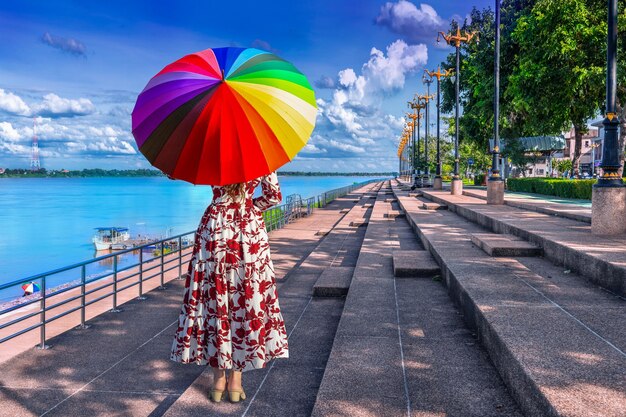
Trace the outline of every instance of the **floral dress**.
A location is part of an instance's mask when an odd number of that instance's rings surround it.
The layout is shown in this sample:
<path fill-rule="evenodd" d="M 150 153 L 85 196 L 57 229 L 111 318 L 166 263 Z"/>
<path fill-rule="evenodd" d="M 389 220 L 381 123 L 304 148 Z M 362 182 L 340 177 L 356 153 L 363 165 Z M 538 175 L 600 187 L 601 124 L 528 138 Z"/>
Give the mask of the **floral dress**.
<path fill-rule="evenodd" d="M 288 357 L 287 335 L 277 296 L 275 278 L 266 228 L 261 213 L 281 201 L 281 195 L 276 173 L 245 183 L 245 195 L 233 200 L 222 186 L 213 187 L 213 200 L 205 212 L 196 233 L 195 242 L 186 280 L 183 303 L 170 357 L 174 361 L 242 371 L 264 367 L 270 359 Z M 253 198 L 254 189 L 261 183 L 263 193 L 261 197 Z"/>

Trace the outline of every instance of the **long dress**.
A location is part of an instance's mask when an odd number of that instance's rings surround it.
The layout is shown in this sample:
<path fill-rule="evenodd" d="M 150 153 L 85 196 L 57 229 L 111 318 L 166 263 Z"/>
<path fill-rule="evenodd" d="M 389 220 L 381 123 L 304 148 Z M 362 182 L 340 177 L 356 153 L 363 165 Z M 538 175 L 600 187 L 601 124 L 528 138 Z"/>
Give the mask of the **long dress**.
<path fill-rule="evenodd" d="M 197 231 L 192 255 L 186 280 L 183 303 L 170 357 L 173 361 L 241 371 L 262 368 L 273 358 L 288 358 L 287 335 L 277 296 L 274 272 L 266 228 L 261 213 L 281 201 L 281 195 L 276 173 L 245 183 L 245 196 L 233 200 L 223 187 L 213 187 L 213 200 L 204 213 Z M 254 190 L 260 183 L 262 187 L 262 197 L 253 198 Z"/>

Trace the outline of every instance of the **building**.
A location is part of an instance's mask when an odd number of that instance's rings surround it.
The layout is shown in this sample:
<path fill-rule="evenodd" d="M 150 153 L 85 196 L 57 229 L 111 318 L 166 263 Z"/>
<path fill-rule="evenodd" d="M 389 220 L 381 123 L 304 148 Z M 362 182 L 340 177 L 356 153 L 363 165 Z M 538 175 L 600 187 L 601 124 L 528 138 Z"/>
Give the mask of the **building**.
<path fill-rule="evenodd" d="M 562 155 L 566 146 L 566 142 L 562 136 L 538 136 L 534 137 L 525 137 L 515 139 L 520 142 L 526 154 L 534 156 L 532 162 L 528 164 L 523 173 L 517 168 L 511 167 L 509 163 L 503 164 L 505 174 L 505 178 L 510 175 L 514 177 L 522 176 L 527 177 L 541 177 L 552 176 L 553 172 L 552 167 L 552 160 Z M 501 144 L 501 150 L 505 149 L 506 143 L 504 140 Z M 490 148 L 494 147 L 492 138 L 490 141 Z"/>
<path fill-rule="evenodd" d="M 603 137 L 600 137 L 600 130 L 596 123 L 592 123 L 587 133 L 583 134 L 581 146 L 581 155 L 579 165 L 580 174 L 585 174 L 593 175 L 592 167 L 594 163 L 591 161 L 595 158 L 595 166 L 597 166 L 601 157 L 601 151 L 599 151 Z M 566 158 L 573 159 L 574 154 L 575 140 L 574 130 L 573 128 L 569 131 L 564 133 L 565 143 L 565 148 L 562 154 L 555 154 L 554 157 L 559 159 Z"/>

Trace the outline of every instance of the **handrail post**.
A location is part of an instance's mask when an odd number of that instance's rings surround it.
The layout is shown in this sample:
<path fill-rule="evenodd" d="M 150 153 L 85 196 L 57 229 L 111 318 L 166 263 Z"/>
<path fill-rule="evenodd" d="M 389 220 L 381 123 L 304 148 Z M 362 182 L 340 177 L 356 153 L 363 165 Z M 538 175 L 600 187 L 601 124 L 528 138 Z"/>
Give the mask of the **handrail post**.
<path fill-rule="evenodd" d="M 42 279 L 41 289 L 40 312 L 40 343 L 37 347 L 37 349 L 44 350 L 51 348 L 49 345 L 46 345 L 46 310 L 46 276 L 43 276 Z"/>
<path fill-rule="evenodd" d="M 165 243 L 163 240 L 161 243 L 160 265 L 160 285 L 157 289 L 163 290 L 167 289 L 164 283 L 164 259 Z"/>
<path fill-rule="evenodd" d="M 179 251 L 178 256 L 178 280 L 182 280 L 183 279 L 182 274 L 182 236 L 179 236 L 178 241 L 178 247 Z"/>
<path fill-rule="evenodd" d="M 139 280 L 138 287 L 139 293 L 138 300 L 145 300 L 146 298 L 143 294 L 143 251 L 140 251 L 139 260 Z"/>
<path fill-rule="evenodd" d="M 118 259 L 117 254 L 115 254 L 113 260 L 113 291 L 112 295 L 113 303 L 113 307 L 110 311 L 110 312 L 117 313 L 122 311 L 122 309 L 118 308 L 117 303 L 117 296 L 118 288 L 117 290 L 118 282 Z"/>
<path fill-rule="evenodd" d="M 81 268 L 81 324 L 76 329 L 87 329 L 92 326 L 85 324 L 86 318 L 86 298 L 85 294 L 86 290 L 86 264 L 83 264 Z"/>

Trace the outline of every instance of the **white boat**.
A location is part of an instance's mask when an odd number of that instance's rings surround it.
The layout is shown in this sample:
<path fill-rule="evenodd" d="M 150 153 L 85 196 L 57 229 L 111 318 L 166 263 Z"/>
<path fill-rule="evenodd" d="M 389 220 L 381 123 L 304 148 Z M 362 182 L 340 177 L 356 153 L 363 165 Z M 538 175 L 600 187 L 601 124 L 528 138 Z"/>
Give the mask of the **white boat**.
<path fill-rule="evenodd" d="M 131 242 L 128 242 L 130 238 L 130 234 L 128 228 L 118 227 L 100 227 L 96 228 L 95 227 L 96 233 L 92 240 L 97 251 L 115 249 L 125 249 L 133 246 Z"/>

